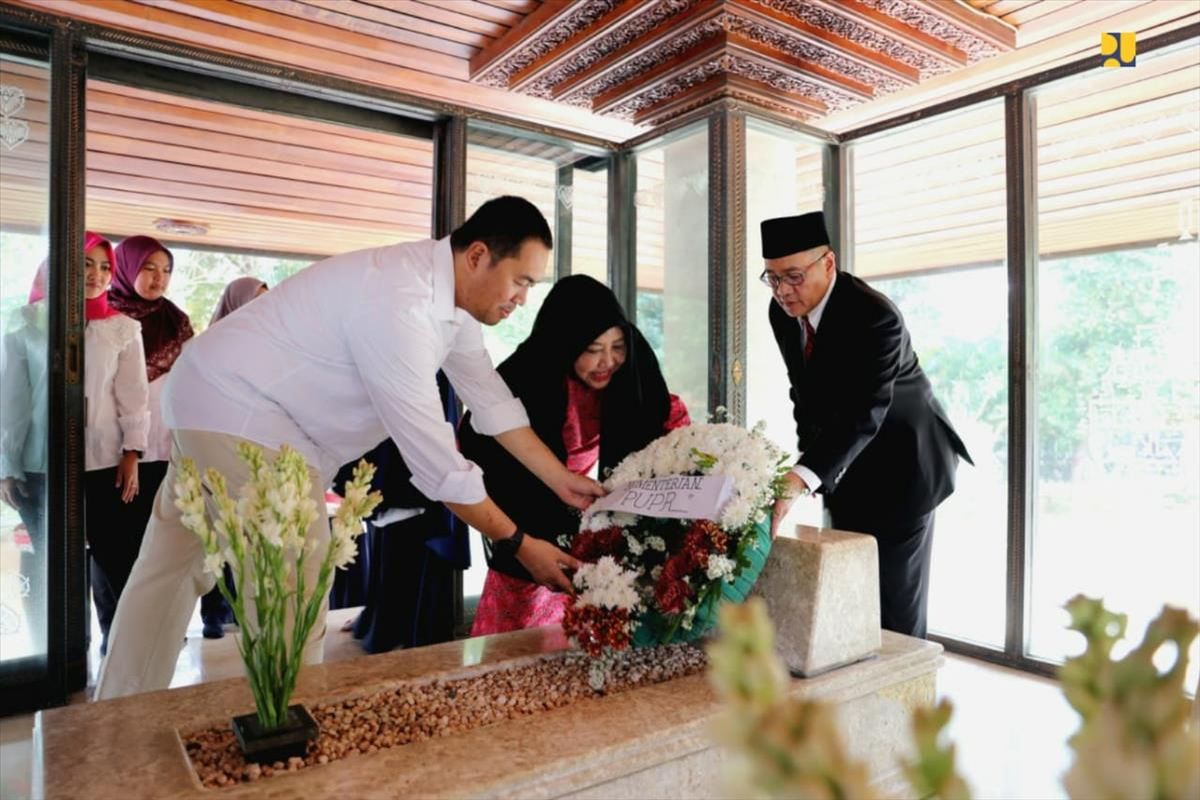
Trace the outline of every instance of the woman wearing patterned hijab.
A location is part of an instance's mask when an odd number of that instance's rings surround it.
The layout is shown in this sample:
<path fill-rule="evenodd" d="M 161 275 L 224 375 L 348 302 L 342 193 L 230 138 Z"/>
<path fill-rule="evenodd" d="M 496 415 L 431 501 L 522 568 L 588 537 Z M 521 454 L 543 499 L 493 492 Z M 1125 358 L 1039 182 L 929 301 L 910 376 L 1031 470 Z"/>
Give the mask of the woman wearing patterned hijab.
<path fill-rule="evenodd" d="M 141 322 L 149 380 L 153 383 L 168 372 L 181 351 L 184 343 L 194 335 L 190 320 L 185 312 L 165 297 L 173 270 L 173 257 L 170 251 L 154 238 L 140 235 L 124 239 L 116 249 L 116 269 L 110 294 L 110 303 L 119 311 Z"/>
<path fill-rule="evenodd" d="M 162 417 L 160 401 L 167 374 L 182 351 L 184 343 L 195 335 L 187 314 L 164 296 L 169 286 L 174 264 L 171 252 L 153 237 L 137 235 L 126 238 L 115 249 L 115 267 L 109 295 L 110 304 L 124 314 L 140 322 L 149 389 L 150 427 L 146 449 L 139 467 L 140 492 L 149 499 L 154 497 L 165 475 L 171 448 L 171 434 Z M 145 505 L 145 514 L 139 523 L 143 532 L 154 507 L 151 501 Z"/>

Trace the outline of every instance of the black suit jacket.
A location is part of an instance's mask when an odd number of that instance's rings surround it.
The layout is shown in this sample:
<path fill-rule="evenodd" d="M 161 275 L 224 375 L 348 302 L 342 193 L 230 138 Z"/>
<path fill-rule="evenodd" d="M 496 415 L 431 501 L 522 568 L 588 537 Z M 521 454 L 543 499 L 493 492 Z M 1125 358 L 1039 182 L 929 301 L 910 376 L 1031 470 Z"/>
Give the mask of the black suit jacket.
<path fill-rule="evenodd" d="M 769 318 L 788 371 L 801 456 L 799 463 L 817 474 L 832 515 L 885 523 L 913 519 L 931 511 L 953 491 L 958 456 L 971 461 L 963 443 L 951 425 L 913 351 L 909 335 L 899 311 L 889 299 L 854 276 L 839 271 L 814 339 L 814 351 L 809 364 L 804 364 L 802 325 L 772 301 Z"/>

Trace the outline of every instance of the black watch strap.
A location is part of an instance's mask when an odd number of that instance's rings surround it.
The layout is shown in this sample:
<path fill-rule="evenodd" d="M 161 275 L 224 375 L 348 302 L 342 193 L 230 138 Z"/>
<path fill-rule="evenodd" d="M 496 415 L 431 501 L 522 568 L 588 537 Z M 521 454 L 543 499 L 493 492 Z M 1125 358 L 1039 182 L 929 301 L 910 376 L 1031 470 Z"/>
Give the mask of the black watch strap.
<path fill-rule="evenodd" d="M 503 539 L 497 540 L 492 543 L 494 552 L 504 557 L 515 558 L 525 536 L 524 532 L 519 528 L 510 536 Z"/>

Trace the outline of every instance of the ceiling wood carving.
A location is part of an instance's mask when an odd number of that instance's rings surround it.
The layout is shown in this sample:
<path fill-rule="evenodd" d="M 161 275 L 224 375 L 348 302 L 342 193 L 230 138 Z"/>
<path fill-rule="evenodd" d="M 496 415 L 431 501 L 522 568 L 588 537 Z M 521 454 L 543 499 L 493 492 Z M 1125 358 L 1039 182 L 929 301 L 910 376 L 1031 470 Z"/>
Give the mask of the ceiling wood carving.
<path fill-rule="evenodd" d="M 570 0 L 548 1 L 471 58 L 470 80 L 478 84 L 577 106 L 599 114 L 642 124 L 657 124 L 718 98 L 731 97 L 812 121 L 1016 48 L 1016 27 L 967 4 L 945 0 Z"/>

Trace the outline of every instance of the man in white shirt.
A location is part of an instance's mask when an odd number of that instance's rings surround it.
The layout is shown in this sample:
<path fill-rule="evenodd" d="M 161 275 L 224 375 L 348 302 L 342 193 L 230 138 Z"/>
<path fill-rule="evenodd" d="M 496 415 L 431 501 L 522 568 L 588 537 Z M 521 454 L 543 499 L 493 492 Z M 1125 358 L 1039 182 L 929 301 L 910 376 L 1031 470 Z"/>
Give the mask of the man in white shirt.
<path fill-rule="evenodd" d="M 519 197 L 499 197 L 484 204 L 450 237 L 353 252 L 314 264 L 196 338 L 176 361 L 163 397 L 163 411 L 173 437 L 171 464 L 157 497 L 145 540 L 114 620 L 108 654 L 96 688 L 97 700 L 168 687 L 195 600 L 214 585 L 204 571 L 200 540 L 183 526 L 173 500 L 177 469 L 183 458 L 192 457 L 201 471 L 215 466 L 236 488 L 248 473 L 235 454 L 238 441 L 252 441 L 271 453 L 287 443 L 307 458 L 318 507 L 323 507 L 323 493 L 339 466 L 364 454 L 390 435 L 412 471 L 412 484 L 499 545 L 510 547 L 539 583 L 569 591 L 571 584 L 562 571 L 579 563 L 549 542 L 525 536 L 486 495 L 480 469 L 458 454 L 454 431 L 444 419 L 435 373 L 442 369 L 471 411 L 477 431 L 494 437 L 567 503 L 582 509 L 604 491 L 593 480 L 571 473 L 533 433 L 523 407 L 495 371 L 483 343 L 481 324 L 496 325 L 526 301 L 527 291 L 544 276 L 553 236 L 537 207 Z M 305 649 L 305 662 L 320 661 L 325 627 L 323 612 Z M 329 538 L 328 520 L 321 517 L 307 533 L 323 545 Z"/>

